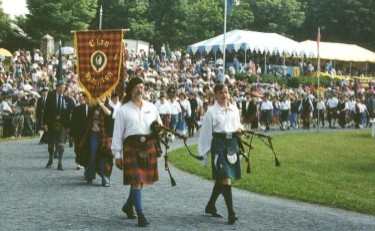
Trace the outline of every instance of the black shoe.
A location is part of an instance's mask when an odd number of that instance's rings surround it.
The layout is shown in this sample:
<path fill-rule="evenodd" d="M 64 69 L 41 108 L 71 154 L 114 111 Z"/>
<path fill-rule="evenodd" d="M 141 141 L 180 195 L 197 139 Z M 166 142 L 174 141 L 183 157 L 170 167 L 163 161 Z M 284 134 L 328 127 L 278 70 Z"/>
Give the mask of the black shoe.
<path fill-rule="evenodd" d="M 46 166 L 46 168 L 51 168 L 51 166 L 53 162 L 52 160 L 49 160 Z"/>
<path fill-rule="evenodd" d="M 218 213 L 215 207 L 211 207 L 207 205 L 205 209 L 205 213 L 208 214 L 209 214 L 214 217 L 218 218 L 222 218 L 223 217 L 222 214 Z"/>
<path fill-rule="evenodd" d="M 151 223 L 145 218 L 144 214 L 139 214 L 138 219 L 138 226 L 141 227 L 145 227 L 149 225 Z"/>
<path fill-rule="evenodd" d="M 61 171 L 65 171 L 64 170 L 61 164 L 58 164 L 58 165 L 57 169 Z"/>
<path fill-rule="evenodd" d="M 234 215 L 229 215 L 228 218 L 228 223 L 231 224 L 235 224 L 235 223 L 238 219 L 239 218 Z"/>
<path fill-rule="evenodd" d="M 134 206 L 129 206 L 125 203 L 123 207 L 122 206 L 122 210 L 126 215 L 128 219 L 136 219 L 137 217 L 136 213 L 133 207 Z"/>

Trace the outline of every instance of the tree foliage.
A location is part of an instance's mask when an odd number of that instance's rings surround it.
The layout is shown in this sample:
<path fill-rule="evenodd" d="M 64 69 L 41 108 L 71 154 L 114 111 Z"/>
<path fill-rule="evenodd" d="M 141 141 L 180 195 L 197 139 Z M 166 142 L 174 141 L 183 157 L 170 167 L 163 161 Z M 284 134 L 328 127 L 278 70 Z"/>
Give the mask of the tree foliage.
<path fill-rule="evenodd" d="M 28 35 L 38 40 L 45 35 L 48 34 L 56 39 L 60 39 L 64 41 L 72 39 L 71 31 L 87 29 L 91 20 L 94 17 L 97 10 L 97 4 L 96 0 L 66 0 L 62 1 L 58 0 L 27 0 L 29 14 L 26 15 L 26 19 L 23 28 Z"/>
<path fill-rule="evenodd" d="M 0 8 L 0 44 L 7 39 L 12 30 L 11 29 L 10 23 L 11 21 L 9 15 L 4 12 L 2 8 Z M 2 0 L 0 0 L 0 7 L 2 4 Z"/>
<path fill-rule="evenodd" d="M 321 31 L 322 41 L 336 42 L 353 43 L 375 50 L 375 28 L 373 24 L 375 20 L 375 0 L 341 0 L 339 5 L 334 1 L 306 0 L 300 0 L 304 6 L 307 17 L 304 24 L 298 32 L 300 32 L 298 38 L 302 40 L 309 39 L 315 39 L 317 28 L 320 27 Z"/>
<path fill-rule="evenodd" d="M 49 34 L 56 38 L 68 39 L 72 38 L 70 30 L 99 29 L 100 7 L 103 6 L 102 29 L 131 29 L 124 35 L 128 38 L 148 41 L 154 44 L 156 50 L 163 43 L 169 43 L 171 48 L 179 47 L 184 48 L 188 45 L 223 33 L 224 13 L 224 0 L 213 1 L 209 0 L 27 0 L 29 13 L 24 20 L 18 19 L 18 24 L 33 38 L 39 41 L 42 36 Z M 321 28 L 322 41 L 353 43 L 375 51 L 375 28 L 373 24 L 375 20 L 375 0 L 341 0 L 339 4 L 335 1 L 309 0 L 239 0 L 240 4 L 234 6 L 232 11 L 228 12 L 227 23 L 227 31 L 239 29 L 278 33 L 300 41 L 316 38 L 317 28 Z M 0 13 L 0 26 L 3 33 L 8 20 L 1 10 Z"/>
<path fill-rule="evenodd" d="M 254 30 L 266 32 L 273 32 L 288 36 L 293 38 L 294 31 L 302 26 L 305 19 L 305 14 L 302 10 L 300 1 L 295 0 L 249 0 L 250 7 L 254 14 L 254 22 L 253 26 Z"/>

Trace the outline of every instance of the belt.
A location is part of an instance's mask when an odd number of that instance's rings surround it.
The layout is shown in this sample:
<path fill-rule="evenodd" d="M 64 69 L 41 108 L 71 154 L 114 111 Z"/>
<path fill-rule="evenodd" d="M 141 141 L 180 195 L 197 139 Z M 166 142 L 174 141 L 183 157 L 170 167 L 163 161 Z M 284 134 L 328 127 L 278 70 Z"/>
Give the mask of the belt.
<path fill-rule="evenodd" d="M 226 135 L 229 135 L 229 137 L 237 137 L 237 132 L 233 132 L 235 133 L 214 133 L 213 134 L 212 133 L 213 137 L 223 139 L 227 139 L 228 136 Z"/>
<path fill-rule="evenodd" d="M 125 140 L 125 142 L 138 143 L 136 144 L 141 143 L 145 143 L 150 140 L 154 139 L 155 138 L 151 135 L 132 135 L 128 136 Z"/>

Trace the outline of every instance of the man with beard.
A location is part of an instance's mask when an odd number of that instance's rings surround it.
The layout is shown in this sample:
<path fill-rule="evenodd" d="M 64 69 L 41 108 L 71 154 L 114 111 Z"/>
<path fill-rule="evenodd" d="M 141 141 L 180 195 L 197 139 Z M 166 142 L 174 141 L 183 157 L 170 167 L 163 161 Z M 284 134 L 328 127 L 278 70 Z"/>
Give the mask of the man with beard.
<path fill-rule="evenodd" d="M 135 218 L 133 211 L 133 204 L 137 212 L 138 222 L 138 226 L 143 227 L 150 225 L 144 214 L 142 204 L 142 186 L 152 184 L 159 180 L 158 176 L 157 157 L 158 155 L 151 129 L 151 124 L 156 120 L 158 124 L 162 124 L 160 116 L 155 105 L 143 99 L 145 88 L 143 80 L 138 77 L 134 77 L 129 82 L 126 89 L 126 94 L 124 103 L 118 111 L 115 120 L 112 144 L 112 148 L 115 158 L 115 163 L 118 168 L 123 171 L 123 185 L 131 185 L 131 188 L 128 199 L 123 208 L 128 218 Z"/>

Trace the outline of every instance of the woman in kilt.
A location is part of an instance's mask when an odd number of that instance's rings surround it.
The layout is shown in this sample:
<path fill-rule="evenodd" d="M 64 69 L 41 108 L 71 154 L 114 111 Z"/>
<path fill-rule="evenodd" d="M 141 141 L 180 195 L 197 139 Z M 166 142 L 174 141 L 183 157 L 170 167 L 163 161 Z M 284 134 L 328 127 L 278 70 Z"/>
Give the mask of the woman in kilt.
<path fill-rule="evenodd" d="M 229 99 L 228 88 L 226 85 L 220 83 L 214 86 L 214 92 L 216 101 L 212 107 L 209 107 L 203 119 L 201 131 L 199 136 L 198 149 L 200 155 L 206 157 L 207 152 L 211 151 L 211 159 L 213 178 L 216 181 L 209 201 L 205 209 L 205 213 L 212 215 L 214 217 L 222 217 L 222 215 L 217 212 L 215 205 L 216 201 L 221 193 L 224 197 L 228 212 L 228 224 L 234 224 L 238 219 L 233 209 L 233 204 L 231 184 L 231 180 L 233 179 L 237 180 L 241 178 L 240 162 L 237 154 L 239 150 L 237 133 L 242 130 L 242 126 L 240 122 L 240 117 L 238 108 L 234 105 L 230 104 L 228 100 Z"/>

